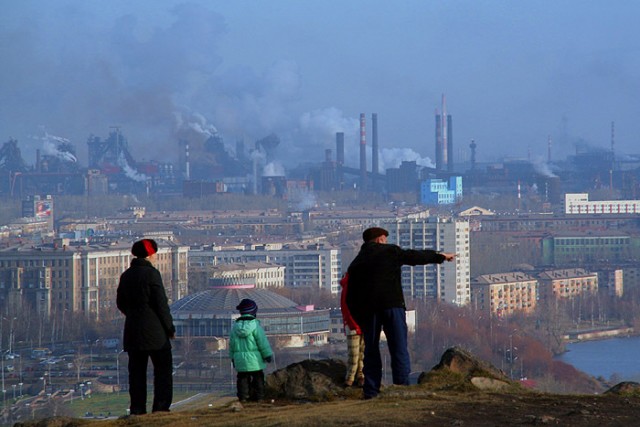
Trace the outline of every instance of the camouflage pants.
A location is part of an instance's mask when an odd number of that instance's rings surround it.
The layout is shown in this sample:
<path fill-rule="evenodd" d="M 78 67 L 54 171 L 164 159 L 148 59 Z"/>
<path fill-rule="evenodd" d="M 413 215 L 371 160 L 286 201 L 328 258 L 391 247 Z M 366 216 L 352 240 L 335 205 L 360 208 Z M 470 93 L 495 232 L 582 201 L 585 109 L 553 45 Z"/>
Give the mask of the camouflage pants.
<path fill-rule="evenodd" d="M 358 335 L 354 334 L 352 335 L 347 335 L 348 358 L 347 371 L 345 382 L 347 385 L 351 385 L 355 381 L 361 384 L 364 378 L 363 370 L 364 348 L 364 340 L 363 335 Z"/>

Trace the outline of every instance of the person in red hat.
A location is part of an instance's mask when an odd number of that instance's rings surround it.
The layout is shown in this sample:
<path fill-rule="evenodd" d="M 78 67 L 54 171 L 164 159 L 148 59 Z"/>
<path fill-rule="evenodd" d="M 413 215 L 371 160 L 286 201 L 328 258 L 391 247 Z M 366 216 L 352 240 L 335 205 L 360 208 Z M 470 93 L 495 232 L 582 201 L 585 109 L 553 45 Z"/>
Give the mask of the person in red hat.
<path fill-rule="evenodd" d="M 154 394 L 152 412 L 169 411 L 173 395 L 172 390 L 173 386 L 172 373 L 173 366 L 170 340 L 175 337 L 175 330 L 160 272 L 153 266 L 158 248 L 157 243 L 151 239 L 144 239 L 134 243 L 131 250 L 134 256 L 128 269 L 121 275 L 117 293 L 117 307 L 126 317 L 124 329 L 123 348 L 128 354 L 130 414 L 141 415 L 146 413 L 147 389 L 147 365 L 150 358 L 154 367 Z"/>
<path fill-rule="evenodd" d="M 423 250 L 403 249 L 396 245 L 387 243 L 388 231 L 379 227 L 367 228 L 363 233 L 364 242 L 358 254 L 348 268 L 349 291 L 347 295 L 347 304 L 352 315 L 362 331 L 364 339 L 364 381 L 363 392 L 365 400 L 376 397 L 380 391 L 382 376 L 382 364 L 379 346 L 381 331 L 385 332 L 390 353 L 393 385 L 409 385 L 410 359 L 407 347 L 407 337 L 408 333 L 405 313 L 406 309 L 401 281 L 401 269 L 403 265 L 421 265 L 455 260 L 455 253 L 442 253 L 431 250 Z"/>

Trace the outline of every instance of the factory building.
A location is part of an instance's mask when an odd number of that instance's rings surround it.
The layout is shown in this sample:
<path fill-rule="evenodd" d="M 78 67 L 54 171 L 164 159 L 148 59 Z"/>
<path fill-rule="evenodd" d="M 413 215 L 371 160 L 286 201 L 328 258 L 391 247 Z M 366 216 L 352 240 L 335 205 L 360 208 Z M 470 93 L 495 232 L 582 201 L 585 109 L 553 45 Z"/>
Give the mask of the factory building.
<path fill-rule="evenodd" d="M 463 193 L 462 186 L 462 176 L 451 176 L 448 180 L 438 179 L 429 179 L 421 182 L 420 191 L 420 202 L 424 205 L 447 205 L 454 204 L 460 201 Z"/>

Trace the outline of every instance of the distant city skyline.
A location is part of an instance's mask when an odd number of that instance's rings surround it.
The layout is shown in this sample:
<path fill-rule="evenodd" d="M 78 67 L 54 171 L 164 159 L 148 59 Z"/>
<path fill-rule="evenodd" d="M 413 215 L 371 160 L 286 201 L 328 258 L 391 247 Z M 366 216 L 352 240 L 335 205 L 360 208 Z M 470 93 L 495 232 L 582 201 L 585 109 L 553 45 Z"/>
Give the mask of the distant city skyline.
<path fill-rule="evenodd" d="M 347 2 L 331 0 L 313 4 L 289 0 L 275 2 L 245 1 L 127 1 L 91 2 L 72 0 L 49 2 L 27 0 L 5 4 L 0 19 L 0 143 L 15 137 L 29 164 L 36 150 L 53 142 L 44 135 L 69 140 L 77 148 L 81 164 L 86 164 L 86 141 L 91 133 L 104 138 L 115 125 L 130 142 L 132 154 L 139 160 L 177 161 L 178 138 L 220 133 L 230 148 L 241 138 L 247 147 L 273 132 L 281 138 L 280 161 L 288 167 L 302 161 L 323 161 L 325 149 L 335 149 L 335 132 L 345 132 L 346 165 L 358 166 L 358 114 L 378 114 L 380 170 L 398 166 L 399 160 L 415 160 L 422 164 L 435 164 L 434 115 L 445 93 L 448 111 L 454 122 L 454 161 L 469 161 L 471 139 L 477 144 L 477 162 L 493 161 L 505 156 L 547 161 L 549 137 L 554 161 L 575 152 L 576 144 L 610 150 L 612 135 L 611 123 L 615 122 L 615 150 L 618 155 L 639 154 L 640 83 L 636 77 L 640 68 L 640 30 L 635 22 L 640 14 L 640 3 L 630 0 L 611 2 L 554 1 L 524 2 L 464 0 L 445 2 L 411 0 L 397 3 L 358 0 Z"/>

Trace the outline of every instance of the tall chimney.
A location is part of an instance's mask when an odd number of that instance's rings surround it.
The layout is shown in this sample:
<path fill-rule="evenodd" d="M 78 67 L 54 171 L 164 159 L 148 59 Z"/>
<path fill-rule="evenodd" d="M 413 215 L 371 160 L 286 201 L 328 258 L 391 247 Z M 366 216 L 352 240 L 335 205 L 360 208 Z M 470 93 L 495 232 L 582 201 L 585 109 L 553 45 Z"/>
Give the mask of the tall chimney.
<path fill-rule="evenodd" d="M 379 156 L 378 149 L 378 132 L 377 113 L 373 113 L 371 117 L 372 121 L 372 175 L 375 175 L 379 173 L 378 154 Z"/>
<path fill-rule="evenodd" d="M 184 179 L 188 181 L 190 180 L 190 165 L 189 150 L 189 146 L 188 142 L 185 142 L 185 166 Z"/>
<path fill-rule="evenodd" d="M 344 133 L 342 132 L 337 132 L 336 135 L 336 161 L 339 167 L 344 165 Z"/>
<path fill-rule="evenodd" d="M 367 183 L 366 175 L 367 171 L 366 166 L 366 123 L 365 114 L 361 112 L 360 117 L 360 162 L 361 186 L 360 191 L 366 191 Z"/>
<path fill-rule="evenodd" d="M 343 173 L 344 157 L 344 132 L 336 132 L 336 162 L 337 176 L 336 174 L 337 181 L 336 188 L 343 189 L 344 185 Z"/>
<path fill-rule="evenodd" d="M 548 162 L 551 162 L 552 158 L 552 150 L 551 152 L 552 146 L 552 140 L 550 134 L 548 137 Z"/>

